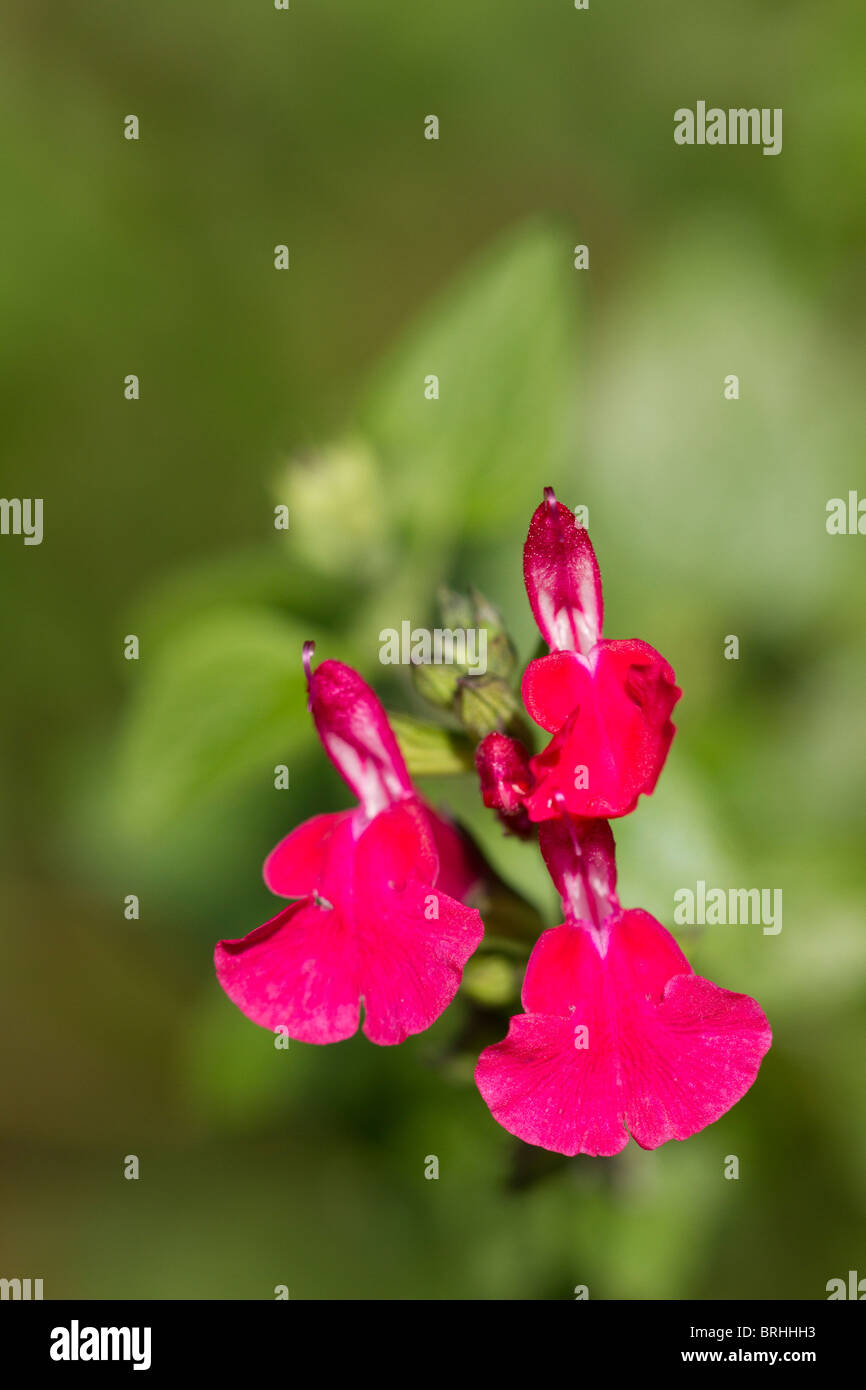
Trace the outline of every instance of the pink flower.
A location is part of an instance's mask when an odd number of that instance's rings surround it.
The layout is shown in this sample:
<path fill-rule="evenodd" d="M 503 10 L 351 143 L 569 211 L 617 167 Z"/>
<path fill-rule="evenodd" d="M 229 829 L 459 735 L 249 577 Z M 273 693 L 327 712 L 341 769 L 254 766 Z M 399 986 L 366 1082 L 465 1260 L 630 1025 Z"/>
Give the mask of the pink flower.
<path fill-rule="evenodd" d="M 614 839 L 606 822 L 579 823 L 565 818 L 540 826 L 540 846 L 564 903 L 567 922 L 542 934 L 530 956 L 522 993 L 524 1013 L 512 1018 L 507 1038 L 481 1053 L 475 1080 L 496 1121 L 522 1140 L 562 1154 L 612 1155 L 623 1149 L 630 1134 L 642 1148 L 653 1149 L 672 1139 L 684 1139 L 718 1119 L 747 1092 L 771 1043 L 771 1030 L 759 1005 L 748 996 L 732 993 L 695 974 L 676 943 L 661 924 L 642 910 L 622 910 L 615 893 Z"/>
<path fill-rule="evenodd" d="M 594 551 L 585 529 L 577 525 L 574 515 L 546 489 L 545 499 L 533 516 L 524 550 L 524 575 L 533 615 L 552 653 L 529 663 L 521 684 L 524 703 L 533 720 L 554 736 L 544 750 L 529 761 L 535 784 L 525 802 L 531 820 L 537 822 L 557 816 L 558 794 L 571 814 L 587 818 L 615 818 L 633 810 L 640 794 L 653 792 L 675 730 L 669 716 L 680 695 L 672 668 L 653 647 L 640 640 L 602 640 L 603 609 L 601 579 Z"/>
<path fill-rule="evenodd" d="M 381 703 L 357 673 L 337 661 L 324 661 L 313 674 L 310 663 L 312 642 L 304 650 L 312 715 L 325 750 L 361 803 L 353 810 L 314 816 L 280 842 L 264 862 L 265 882 L 274 893 L 297 900 L 241 940 L 221 940 L 214 953 L 218 980 L 231 999 L 253 1021 L 272 1030 L 284 1025 L 289 1036 L 308 1043 L 330 1043 L 356 1033 L 364 1003 L 363 1033 L 376 1044 L 396 1044 L 430 1026 L 456 995 L 464 966 L 484 935 L 479 913 L 461 902 L 482 875 L 478 857 L 452 824 L 426 807 L 416 793 Z"/>

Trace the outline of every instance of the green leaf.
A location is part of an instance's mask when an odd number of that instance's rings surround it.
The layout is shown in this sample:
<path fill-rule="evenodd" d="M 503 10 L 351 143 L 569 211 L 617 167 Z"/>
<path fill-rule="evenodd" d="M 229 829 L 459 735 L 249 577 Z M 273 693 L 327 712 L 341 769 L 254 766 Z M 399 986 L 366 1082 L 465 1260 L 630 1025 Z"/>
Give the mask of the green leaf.
<path fill-rule="evenodd" d="M 388 717 L 411 776 L 455 775 L 475 770 L 474 757 L 474 744 L 461 733 L 405 715 L 396 715 L 389 712 Z"/>
<path fill-rule="evenodd" d="M 172 633 L 164 645 L 151 655 L 143 633 L 141 658 L 130 671 L 141 687 L 134 695 L 119 749 L 116 796 L 118 813 L 127 831 L 157 832 L 256 775 L 265 787 L 272 785 L 274 763 L 288 762 L 310 732 L 301 659 L 303 633 L 278 617 L 251 609 L 230 609 L 213 614 Z"/>
<path fill-rule="evenodd" d="M 362 413 L 362 424 L 400 486 L 391 498 L 412 534 L 430 539 L 453 532 L 458 519 L 478 538 L 497 533 L 504 518 L 528 516 L 537 500 L 539 464 L 552 481 L 574 451 L 576 388 L 575 280 L 569 236 L 562 230 L 535 224 L 522 228 L 468 270 L 403 339 L 380 373 Z M 439 399 L 425 399 L 425 379 L 433 374 L 439 378 Z"/>

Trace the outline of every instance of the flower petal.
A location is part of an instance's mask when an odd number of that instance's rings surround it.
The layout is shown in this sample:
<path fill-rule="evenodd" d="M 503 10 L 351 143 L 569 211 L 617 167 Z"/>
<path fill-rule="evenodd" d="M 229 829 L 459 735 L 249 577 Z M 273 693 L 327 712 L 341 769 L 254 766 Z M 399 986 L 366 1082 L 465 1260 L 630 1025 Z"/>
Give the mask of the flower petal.
<path fill-rule="evenodd" d="M 673 1138 L 682 1140 L 718 1119 L 747 1092 L 771 1043 L 771 1030 L 759 1005 L 748 997 L 725 990 L 694 974 L 670 934 L 647 913 L 630 910 L 612 923 L 603 955 L 594 932 L 583 925 L 565 925 L 543 933 L 530 959 L 523 994 L 525 1014 L 512 1019 L 507 1039 L 483 1051 L 476 1070 L 476 1082 L 496 1121 L 523 1140 L 563 1154 L 609 1155 L 621 1151 L 630 1133 L 642 1148 L 655 1148 Z"/>
<path fill-rule="evenodd" d="M 577 524 L 573 513 L 554 498 L 551 489 L 545 489 L 545 499 L 533 515 L 524 549 L 524 577 L 532 611 L 542 635 L 552 650 L 580 651 L 585 654 L 598 642 L 602 630 L 603 608 L 600 572 L 587 531 Z"/>
<path fill-rule="evenodd" d="M 284 1024 L 290 1036 L 309 1043 L 335 1042 L 354 1034 L 364 1002 L 364 1032 L 374 1043 L 394 1044 L 426 1028 L 443 1012 L 459 987 L 463 966 L 483 937 L 480 915 L 431 886 L 438 872 L 438 859 L 427 814 L 415 800 L 407 800 L 385 810 L 367 824 L 350 814 L 337 817 L 329 835 L 316 843 L 325 852 L 317 877 L 316 895 L 297 902 L 240 941 L 220 941 L 215 952 L 217 976 L 229 996 L 253 1022 L 272 1029 Z"/>
<path fill-rule="evenodd" d="M 304 822 L 279 842 L 266 858 L 263 868 L 264 881 L 272 893 L 288 898 L 298 898 L 316 893 L 320 887 L 333 837 L 342 822 L 356 813 L 350 811 L 317 815 Z"/>
<path fill-rule="evenodd" d="M 484 936 L 480 915 L 431 885 L 430 859 L 436 859 L 422 809 L 407 802 L 380 814 L 359 839 L 355 873 L 354 903 L 361 956 L 361 978 L 365 1011 L 363 1031 L 373 1043 L 394 1044 L 429 1027 L 450 1003 L 459 988 L 463 967 Z"/>
<path fill-rule="evenodd" d="M 524 673 L 521 686 L 522 699 L 531 718 L 548 732 L 556 733 L 574 713 L 581 703 L 593 697 L 593 677 L 588 664 L 571 652 L 556 652 L 530 661 Z"/>
<path fill-rule="evenodd" d="M 552 879 L 561 898 L 568 919 L 599 925 L 619 909 L 616 889 L 617 875 L 614 838 L 609 823 L 604 820 L 577 820 L 566 813 L 557 818 L 543 822 L 539 827 L 539 846 Z"/>
<path fill-rule="evenodd" d="M 642 641 L 630 640 L 598 643 L 592 673 L 573 659 L 565 680 L 570 695 L 578 694 L 577 703 L 546 748 L 529 761 L 536 785 L 526 804 L 531 819 L 538 822 L 560 814 L 563 807 L 577 817 L 606 819 L 627 814 L 635 805 L 639 795 L 653 792 L 675 731 L 669 715 L 680 695 L 672 668 L 657 651 Z M 540 723 L 539 715 L 545 715 L 543 691 L 554 690 L 556 675 L 532 678 L 532 714 Z M 560 704 L 548 708 L 546 726 L 563 711 L 561 696 L 550 694 Z"/>
<path fill-rule="evenodd" d="M 240 940 L 220 940 L 214 953 L 218 982 L 238 1008 L 255 1023 L 272 1030 L 285 1026 L 289 1036 L 307 1043 L 324 1044 L 347 1039 L 357 1031 L 360 1013 L 359 961 L 358 942 L 351 925 L 340 912 L 306 898 L 287 907 L 275 917 Z"/>
<path fill-rule="evenodd" d="M 321 663 L 309 677 L 309 702 L 314 721 L 325 750 L 345 781 L 353 790 L 370 818 L 383 808 L 413 791 L 405 763 L 383 707 L 373 691 L 353 669 L 337 661 L 328 660 Z"/>

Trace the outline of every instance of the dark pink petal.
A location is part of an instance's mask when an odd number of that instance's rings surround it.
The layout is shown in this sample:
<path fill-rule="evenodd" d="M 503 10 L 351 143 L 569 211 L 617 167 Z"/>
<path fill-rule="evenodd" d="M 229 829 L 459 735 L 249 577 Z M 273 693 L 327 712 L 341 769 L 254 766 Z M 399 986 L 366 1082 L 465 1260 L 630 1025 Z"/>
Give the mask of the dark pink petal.
<path fill-rule="evenodd" d="M 384 710 L 374 692 L 352 668 L 332 659 L 321 663 L 309 676 L 309 702 L 315 725 L 328 756 L 361 802 L 368 817 L 372 817 L 385 806 L 412 792 L 412 787 L 403 757 Z"/>
<path fill-rule="evenodd" d="M 672 975 L 691 972 L 691 966 L 672 934 L 650 915 L 638 909 L 620 912 L 606 927 L 601 950 L 584 923 L 573 923 L 545 931 L 537 942 L 528 962 L 521 997 L 524 1008 L 529 1013 L 555 1013 L 569 1015 L 575 1000 L 575 989 L 583 983 L 591 982 L 590 994 L 605 972 L 624 998 L 635 994 L 659 996 Z"/>
<path fill-rule="evenodd" d="M 218 977 L 227 993 L 249 1018 L 267 1028 L 286 1027 L 290 1036 L 311 1044 L 338 1041 L 356 1032 L 363 1002 L 365 1034 L 375 1043 L 394 1044 L 430 1026 L 456 994 L 465 964 L 484 934 L 479 914 L 431 886 L 438 872 L 438 859 L 426 812 L 412 799 L 386 809 L 367 824 L 352 816 L 341 817 L 324 843 L 324 860 L 314 896 L 295 904 L 242 940 L 219 942 L 215 956 Z"/>
<path fill-rule="evenodd" d="M 476 1084 L 494 1119 L 508 1132 L 527 1143 L 570 1156 L 580 1153 L 610 1156 L 624 1148 L 629 1138 L 609 1097 L 610 1084 L 607 1058 L 614 1052 L 612 1040 L 597 1038 L 596 1050 L 574 1055 L 578 1060 L 570 1065 L 570 1050 L 575 1048 L 575 1031 L 570 1019 L 540 1014 L 524 1014 L 511 1018 L 507 1039 L 482 1051 L 475 1073 Z M 588 1021 L 595 1030 L 596 1020 Z"/>
<path fill-rule="evenodd" d="M 543 822 L 539 827 L 539 846 L 547 867 L 561 898 L 568 920 L 599 924 L 619 910 L 616 888 L 617 875 L 614 838 L 608 822 L 603 820 L 577 821 L 566 813 L 557 818 Z"/>
<path fill-rule="evenodd" d="M 574 816 L 608 819 L 629 813 L 640 795 L 652 793 L 665 760 L 675 730 L 669 716 L 680 695 L 672 668 L 651 646 L 638 640 L 601 641 L 587 663 L 578 658 L 560 659 L 554 667 L 554 657 L 540 659 L 528 668 L 524 678 L 524 698 L 532 717 L 549 729 L 565 707 L 561 686 L 576 703 L 564 723 L 558 728 L 547 748 L 529 761 L 536 785 L 526 804 L 532 821 L 541 821 L 560 814 L 564 806 Z"/>
<path fill-rule="evenodd" d="M 290 898 L 303 897 L 317 892 L 326 865 L 332 838 L 342 822 L 354 815 L 353 810 L 317 815 L 300 825 L 276 845 L 265 860 L 263 874 L 266 885 L 275 894 Z"/>
<path fill-rule="evenodd" d="M 556 733 L 575 711 L 582 701 L 588 698 L 592 691 L 592 671 L 587 661 L 570 652 L 556 652 L 529 662 L 522 679 L 521 694 L 528 713 L 535 722 L 550 733 Z"/>
<path fill-rule="evenodd" d="M 601 636 L 603 613 L 601 579 L 594 551 L 586 529 L 577 525 L 574 514 L 553 497 L 552 490 L 545 489 L 545 500 L 533 514 L 524 550 L 524 576 L 531 607 L 541 634 L 552 650 L 564 650 L 588 653 Z"/>
<path fill-rule="evenodd" d="M 476 1070 L 476 1082 L 496 1121 L 521 1139 L 563 1154 L 611 1155 L 624 1148 L 629 1132 L 642 1148 L 655 1148 L 673 1138 L 682 1140 L 718 1119 L 747 1092 L 771 1043 L 771 1030 L 759 1005 L 749 997 L 721 989 L 693 972 L 670 934 L 647 913 L 631 910 L 614 919 L 602 936 L 585 925 L 568 924 L 543 933 L 530 959 L 523 991 L 524 1014 L 512 1019 L 507 1039 L 483 1051 Z"/>
<path fill-rule="evenodd" d="M 361 981 L 365 1010 L 364 1033 L 373 1043 L 394 1044 L 429 1027 L 451 1002 L 459 987 L 464 965 L 484 935 L 479 912 L 462 905 L 431 885 L 437 870 L 435 851 L 422 808 L 406 803 L 385 811 L 375 819 L 359 839 L 354 878 L 354 909 L 361 954 Z"/>
<path fill-rule="evenodd" d="M 218 982 L 238 1008 L 255 1023 L 272 1030 L 285 1027 L 290 1037 L 309 1043 L 325 1044 L 342 1040 L 357 1032 L 360 1013 L 359 958 L 357 937 L 342 914 L 306 898 L 287 907 L 275 917 L 240 940 L 220 940 L 214 953 Z"/>

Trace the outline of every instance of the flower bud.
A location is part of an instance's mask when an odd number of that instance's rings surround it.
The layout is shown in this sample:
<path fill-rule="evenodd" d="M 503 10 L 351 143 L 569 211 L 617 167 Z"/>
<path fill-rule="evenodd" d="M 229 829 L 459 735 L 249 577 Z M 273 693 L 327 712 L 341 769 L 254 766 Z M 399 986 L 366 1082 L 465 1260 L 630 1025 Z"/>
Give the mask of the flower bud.
<path fill-rule="evenodd" d="M 414 663 L 411 667 L 411 678 L 416 691 L 420 697 L 437 708 L 450 709 L 457 694 L 459 675 L 458 669 L 453 665 L 441 665 Z"/>
<path fill-rule="evenodd" d="M 513 675 L 517 661 L 516 650 L 498 610 L 478 591 L 473 590 L 474 622 L 476 627 L 486 632 L 486 657 L 487 673 L 508 680 Z"/>
<path fill-rule="evenodd" d="M 520 713 L 517 699 L 504 679 L 494 674 L 460 679 L 456 707 L 456 712 L 463 726 L 472 737 L 479 741 L 494 731 L 503 732 Z"/>

